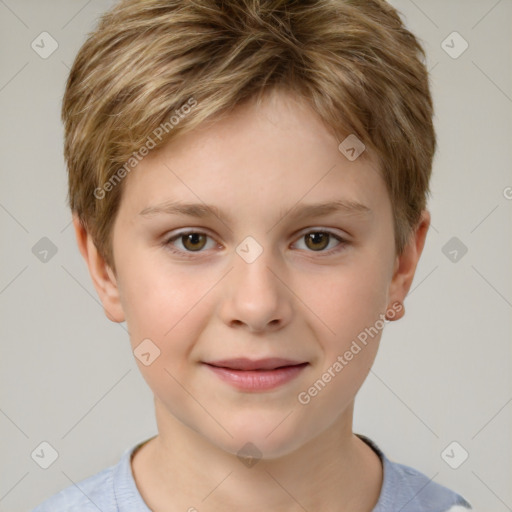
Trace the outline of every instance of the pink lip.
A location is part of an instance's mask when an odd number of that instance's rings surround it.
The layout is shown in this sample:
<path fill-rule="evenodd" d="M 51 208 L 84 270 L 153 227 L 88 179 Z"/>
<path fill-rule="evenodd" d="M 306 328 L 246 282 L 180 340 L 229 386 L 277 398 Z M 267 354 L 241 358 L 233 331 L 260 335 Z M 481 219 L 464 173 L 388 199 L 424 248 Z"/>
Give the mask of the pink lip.
<path fill-rule="evenodd" d="M 309 363 L 306 362 L 300 363 L 296 361 L 274 358 L 265 359 L 254 361 L 244 358 L 203 363 L 209 368 L 220 378 L 238 389 L 246 391 L 260 391 L 273 389 L 290 381 L 297 376 Z"/>
<path fill-rule="evenodd" d="M 266 358 L 257 360 L 253 360 L 246 358 L 236 358 L 232 359 L 228 359 L 215 361 L 212 361 L 205 363 L 213 366 L 237 370 L 273 370 L 280 367 L 300 365 L 304 363 L 304 361 L 299 361 L 280 358 Z"/>

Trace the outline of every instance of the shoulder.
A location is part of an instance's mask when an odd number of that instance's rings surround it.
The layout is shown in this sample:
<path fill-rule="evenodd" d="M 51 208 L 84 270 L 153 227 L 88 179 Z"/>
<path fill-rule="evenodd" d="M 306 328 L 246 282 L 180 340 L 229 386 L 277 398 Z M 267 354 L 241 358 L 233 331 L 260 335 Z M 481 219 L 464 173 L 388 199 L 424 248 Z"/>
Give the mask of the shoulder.
<path fill-rule="evenodd" d="M 118 462 L 94 475 L 72 484 L 48 499 L 30 512 L 151 512 L 143 500 L 136 486 L 131 469 L 131 457 L 138 448 L 150 440 L 151 438 L 143 441 L 125 450 Z"/>
<path fill-rule="evenodd" d="M 471 506 L 463 497 L 452 490 L 436 482 L 421 472 L 411 467 L 390 460 L 370 438 L 357 434 L 363 441 L 370 445 L 379 456 L 383 465 L 383 480 L 381 492 L 378 502 L 372 512 L 394 512 L 398 510 L 402 512 L 466 512 L 473 510 Z"/>
<path fill-rule="evenodd" d="M 32 512 L 98 512 L 98 510 L 105 512 L 117 511 L 117 507 L 115 501 L 113 481 L 113 473 L 115 466 L 111 466 L 94 475 L 80 481 L 67 487 L 49 498 L 32 510 Z"/>
<path fill-rule="evenodd" d="M 471 506 L 463 497 L 452 490 L 436 482 L 419 471 L 411 467 L 387 460 L 388 472 L 393 474 L 393 477 L 390 489 L 401 502 L 402 512 L 460 512 L 472 510 Z"/>

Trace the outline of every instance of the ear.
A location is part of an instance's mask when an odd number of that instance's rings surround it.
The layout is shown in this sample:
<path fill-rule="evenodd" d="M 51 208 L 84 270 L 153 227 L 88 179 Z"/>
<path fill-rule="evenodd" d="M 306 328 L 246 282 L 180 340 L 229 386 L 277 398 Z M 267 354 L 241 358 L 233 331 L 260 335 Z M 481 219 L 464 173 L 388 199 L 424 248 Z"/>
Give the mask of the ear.
<path fill-rule="evenodd" d="M 90 235 L 84 227 L 77 216 L 73 215 L 73 223 L 78 246 L 81 253 L 87 265 L 94 285 L 103 306 L 106 315 L 112 322 L 123 322 L 125 318 L 120 299 L 119 291 L 116 278 L 113 272 L 98 251 Z"/>
<path fill-rule="evenodd" d="M 412 283 L 418 262 L 422 253 L 430 223 L 430 214 L 427 210 L 423 210 L 419 221 L 413 233 L 411 233 L 409 240 L 401 255 L 396 257 L 393 275 L 389 290 L 389 299 L 391 304 L 398 302 L 403 303 Z M 402 307 L 394 318 L 395 319 L 402 317 L 406 309 Z"/>

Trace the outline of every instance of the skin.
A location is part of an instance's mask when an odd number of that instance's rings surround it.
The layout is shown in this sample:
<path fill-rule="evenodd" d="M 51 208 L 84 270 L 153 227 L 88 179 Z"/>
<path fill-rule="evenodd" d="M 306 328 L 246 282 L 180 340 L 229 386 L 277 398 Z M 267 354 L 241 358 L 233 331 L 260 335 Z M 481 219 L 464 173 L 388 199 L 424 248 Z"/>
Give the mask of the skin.
<path fill-rule="evenodd" d="M 382 483 L 382 466 L 375 452 L 352 433 L 353 402 L 372 365 L 379 345 L 381 330 L 306 406 L 298 402 L 299 393 L 308 390 L 366 328 L 372 326 L 397 301 L 403 302 L 410 287 L 430 223 L 430 214 L 425 210 L 402 255 L 395 254 L 391 203 L 376 163 L 368 151 L 351 163 L 338 149 L 339 142 L 307 103 L 286 93 L 274 91 L 258 109 L 251 103 L 240 106 L 223 119 L 209 122 L 149 154 L 125 179 L 122 202 L 112 230 L 115 273 L 109 268 L 76 218 L 74 224 L 79 246 L 108 317 L 115 322 L 127 321 L 133 350 L 148 337 L 161 353 L 148 367 L 135 359 L 154 396 L 158 434 L 137 451 L 131 463 L 134 477 L 143 498 L 153 511 L 196 510 L 371 511 L 378 499 Z M 310 363 L 295 379 L 276 389 L 260 392 L 239 391 L 222 381 L 201 362 L 236 357 L 281 357 Z M 140 211 L 170 200 L 214 204 L 232 219 L 202 218 L 156 213 L 141 216 Z M 342 199 L 367 205 L 371 212 L 337 212 L 325 216 L 296 219 L 293 207 Z M 264 251 L 250 264 L 236 253 L 236 248 L 248 235 L 254 238 Z M 263 453 L 256 464 L 248 468 L 237 458 L 238 451 L 249 441 Z M 308 244 L 306 234 L 329 231 L 347 241 L 342 244 L 332 235 L 328 244 Z M 187 246 L 175 233 L 188 229 L 209 235 Z"/>

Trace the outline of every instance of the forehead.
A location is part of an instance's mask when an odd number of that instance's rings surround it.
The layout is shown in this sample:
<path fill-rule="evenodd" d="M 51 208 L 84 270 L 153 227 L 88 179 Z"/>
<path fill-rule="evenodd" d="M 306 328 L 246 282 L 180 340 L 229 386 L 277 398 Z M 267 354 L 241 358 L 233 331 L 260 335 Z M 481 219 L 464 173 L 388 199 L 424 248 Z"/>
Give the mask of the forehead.
<path fill-rule="evenodd" d="M 122 208 L 133 214 L 165 202 L 207 203 L 223 210 L 249 211 L 249 205 L 261 217 L 268 211 L 280 212 L 301 202 L 310 203 L 341 201 L 371 205 L 372 209 L 382 207 L 388 198 L 376 159 L 367 151 L 351 162 L 338 148 L 340 142 L 306 101 L 286 93 L 277 92 L 266 97 L 260 105 L 250 102 L 238 107 L 228 114 L 211 120 L 171 141 L 157 151 L 153 151 L 140 162 L 127 177 L 123 193 Z"/>

